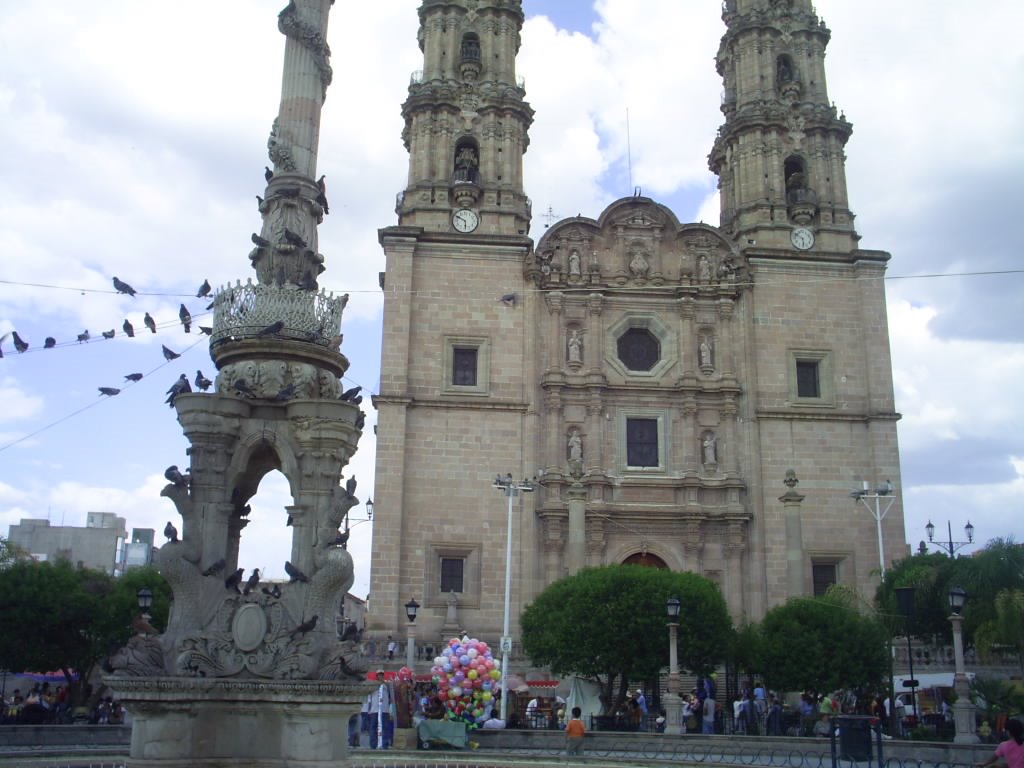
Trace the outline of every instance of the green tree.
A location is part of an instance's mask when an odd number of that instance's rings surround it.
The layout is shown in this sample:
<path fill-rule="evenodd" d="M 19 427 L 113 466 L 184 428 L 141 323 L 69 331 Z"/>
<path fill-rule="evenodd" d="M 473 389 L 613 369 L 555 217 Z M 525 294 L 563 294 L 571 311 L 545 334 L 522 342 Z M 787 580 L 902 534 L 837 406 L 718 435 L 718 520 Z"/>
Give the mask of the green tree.
<path fill-rule="evenodd" d="M 549 585 L 526 609 L 521 618 L 523 648 L 534 664 L 547 666 L 556 675 L 576 674 L 599 682 L 606 712 L 620 706 L 625 699 L 630 681 L 654 679 L 668 663 L 667 599 L 678 596 L 681 603 L 677 650 L 680 666 L 701 675 L 711 672 L 728 651 L 732 630 L 725 602 L 715 584 L 697 575 L 631 565 L 616 565 L 589 569 Z"/>
<path fill-rule="evenodd" d="M 16 671 L 61 669 L 68 681 L 75 704 L 80 701 L 81 682 L 88 680 L 98 662 L 125 643 L 131 633 L 131 621 L 138 613 L 136 591 L 146 585 L 154 592 L 153 623 L 160 628 L 166 621 L 170 592 L 170 588 L 155 569 L 140 569 L 116 580 L 103 572 L 76 568 L 63 559 L 55 562 L 17 562 L 0 572 L 0 612 L 9 631 L 0 634 L 0 666 Z M 72 681 L 72 670 L 80 675 L 80 682 Z"/>
<path fill-rule="evenodd" d="M 999 646 L 1012 648 L 1016 652 L 1022 672 L 1024 669 L 1024 590 L 1002 590 L 997 594 L 994 602 L 995 618 L 984 623 L 975 631 L 975 645 L 982 660 L 987 664 L 992 662 L 993 653 Z"/>
<path fill-rule="evenodd" d="M 4 568 L 20 559 L 25 559 L 27 556 L 20 548 L 10 542 L 7 538 L 0 536 L 0 568 Z"/>
<path fill-rule="evenodd" d="M 852 593 L 831 588 L 825 596 L 818 598 L 795 598 L 769 611 L 760 625 L 758 648 L 759 667 L 769 687 L 792 691 L 806 690 L 829 691 L 845 688 L 874 688 L 880 685 L 889 668 L 887 631 L 882 622 L 859 611 Z"/>

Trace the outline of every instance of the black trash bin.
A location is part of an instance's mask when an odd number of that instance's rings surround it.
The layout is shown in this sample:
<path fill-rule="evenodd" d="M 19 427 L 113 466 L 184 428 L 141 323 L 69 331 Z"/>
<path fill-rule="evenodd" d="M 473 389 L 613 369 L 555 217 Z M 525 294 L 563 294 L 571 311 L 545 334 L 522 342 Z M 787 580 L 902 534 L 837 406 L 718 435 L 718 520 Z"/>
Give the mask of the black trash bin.
<path fill-rule="evenodd" d="M 832 744 L 833 766 L 837 759 L 858 762 L 870 762 L 872 758 L 872 744 L 875 734 L 876 718 L 865 716 L 839 716 L 833 719 Z M 881 761 L 880 753 L 877 758 L 880 765 Z"/>

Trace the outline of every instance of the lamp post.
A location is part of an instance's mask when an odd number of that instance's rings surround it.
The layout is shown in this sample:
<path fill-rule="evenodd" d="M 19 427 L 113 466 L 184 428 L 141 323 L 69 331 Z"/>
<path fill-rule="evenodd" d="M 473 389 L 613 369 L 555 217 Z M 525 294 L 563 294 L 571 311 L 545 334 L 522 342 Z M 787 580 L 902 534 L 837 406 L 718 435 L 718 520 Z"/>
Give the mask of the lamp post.
<path fill-rule="evenodd" d="M 916 692 L 917 682 L 914 678 L 913 669 L 913 658 L 911 640 L 910 624 L 914 610 L 914 587 L 896 587 L 895 591 L 899 609 L 905 620 L 905 631 L 907 642 L 907 648 L 910 680 L 908 680 L 911 693 L 911 705 L 916 723 L 918 715 L 916 705 Z M 895 703 L 896 693 L 894 692 L 891 704 L 892 711 L 895 715 L 896 708 Z"/>
<path fill-rule="evenodd" d="M 415 620 L 420 606 L 414 598 L 405 604 L 406 613 L 409 623 L 407 634 L 406 665 L 410 670 L 414 669 L 415 657 L 415 641 L 416 637 Z"/>
<path fill-rule="evenodd" d="M 881 577 L 884 578 L 885 572 L 885 564 L 881 523 L 891 508 L 895 500 L 891 481 L 887 480 L 884 486 L 878 486 L 873 493 L 869 491 L 867 481 L 863 481 L 863 489 L 851 491 L 850 496 L 856 500 L 860 501 L 872 515 L 876 522 Z M 883 509 L 882 499 L 886 499 Z"/>
<path fill-rule="evenodd" d="M 669 734 L 681 734 L 681 703 L 679 697 L 679 672 L 677 656 L 678 631 L 681 603 L 678 597 L 672 596 L 666 602 L 666 609 L 668 620 L 667 624 L 669 631 L 669 665 L 668 694 L 665 706 L 667 720 L 665 732 Z"/>
<path fill-rule="evenodd" d="M 948 540 L 945 542 L 934 542 L 935 525 L 929 520 L 925 528 L 928 538 L 928 544 L 938 546 L 947 551 L 951 559 L 958 550 L 967 545 L 973 543 L 975 529 L 973 525 L 968 521 L 964 528 L 967 541 L 959 542 L 961 541 L 954 542 L 952 538 L 951 527 L 951 523 L 947 519 L 947 526 Z"/>
<path fill-rule="evenodd" d="M 954 679 L 954 689 L 958 699 L 953 705 L 955 728 L 954 743 L 975 743 L 979 740 L 975 730 L 975 706 L 970 699 L 969 684 L 965 670 L 962 633 L 962 610 L 967 598 L 967 593 L 962 587 L 956 586 L 951 589 L 948 596 L 951 612 L 949 619 L 952 624 L 953 633 L 955 674 Z"/>
<path fill-rule="evenodd" d="M 506 688 L 509 654 L 511 649 L 510 624 L 512 525 L 513 498 L 519 495 L 519 492 L 533 492 L 536 488 L 534 483 L 525 479 L 518 483 L 514 481 L 512 476 L 510 472 L 503 478 L 499 473 L 491 486 L 503 492 L 507 499 L 507 524 L 503 626 L 501 641 L 502 662 L 501 667 L 501 719 L 507 722 L 509 696 Z"/>
<path fill-rule="evenodd" d="M 145 587 L 137 591 L 137 596 L 138 606 L 142 614 L 142 618 L 148 622 L 151 618 L 149 611 L 152 605 L 153 599 L 153 593 L 149 588 Z"/>

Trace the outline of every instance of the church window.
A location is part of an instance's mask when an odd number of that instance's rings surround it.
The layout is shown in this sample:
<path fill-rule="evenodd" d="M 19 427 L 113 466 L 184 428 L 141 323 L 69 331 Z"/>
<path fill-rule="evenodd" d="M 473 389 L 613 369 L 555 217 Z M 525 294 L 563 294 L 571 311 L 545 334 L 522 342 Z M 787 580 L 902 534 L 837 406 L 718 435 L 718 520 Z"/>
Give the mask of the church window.
<path fill-rule="evenodd" d="M 628 370 L 635 371 L 650 371 L 660 359 L 660 343 L 657 337 L 647 328 L 633 327 L 625 331 L 617 340 L 617 350 L 619 359 Z"/>
<path fill-rule="evenodd" d="M 489 387 L 489 347 L 486 339 L 477 337 L 450 336 L 445 339 L 444 379 L 441 391 L 447 394 L 472 395 L 486 395 Z"/>
<path fill-rule="evenodd" d="M 631 467 L 659 467 L 659 457 L 658 420 L 651 418 L 626 418 L 626 441 L 627 465 Z"/>
<path fill-rule="evenodd" d="M 776 77 L 778 85 L 780 85 L 798 80 L 795 66 L 791 57 L 787 54 L 782 54 L 778 56 L 776 66 Z"/>
<path fill-rule="evenodd" d="M 838 568 L 836 562 L 830 562 L 812 561 L 812 588 L 814 597 L 819 597 L 824 596 L 828 589 L 833 585 L 838 584 Z"/>
<path fill-rule="evenodd" d="M 820 391 L 819 366 L 818 361 L 803 361 L 797 360 L 796 365 L 797 395 L 802 398 L 820 398 Z"/>
<path fill-rule="evenodd" d="M 454 347 L 452 361 L 452 383 L 456 386 L 470 386 L 475 387 L 477 383 L 477 363 L 478 349 L 471 347 Z"/>
<path fill-rule="evenodd" d="M 832 368 L 832 357 L 830 352 L 822 350 L 790 350 L 789 375 L 790 403 L 796 406 L 833 406 L 835 401 Z"/>
<path fill-rule="evenodd" d="M 793 155 L 787 158 L 784 164 L 784 171 L 785 187 L 788 194 L 798 190 L 803 190 L 807 188 L 806 166 L 804 161 L 801 157 Z"/>
<path fill-rule="evenodd" d="M 461 62 L 479 62 L 481 58 L 480 42 L 478 36 L 474 33 L 466 33 L 463 37 L 461 47 Z"/>
<path fill-rule="evenodd" d="M 440 576 L 439 591 L 444 594 L 450 592 L 462 593 L 464 589 L 465 558 L 447 557 L 442 557 L 439 564 Z"/>

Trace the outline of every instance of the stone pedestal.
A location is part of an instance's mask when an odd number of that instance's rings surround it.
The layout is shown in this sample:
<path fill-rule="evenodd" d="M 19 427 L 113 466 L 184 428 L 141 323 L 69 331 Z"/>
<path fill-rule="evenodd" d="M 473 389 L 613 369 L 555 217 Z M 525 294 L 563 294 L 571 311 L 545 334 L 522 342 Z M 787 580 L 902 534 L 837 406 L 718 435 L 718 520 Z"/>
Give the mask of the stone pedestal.
<path fill-rule="evenodd" d="M 249 768 L 323 768 L 345 762 L 348 752 L 348 717 L 358 713 L 369 688 L 366 684 L 329 681 L 277 681 L 253 679 L 226 679 L 111 677 L 106 680 L 134 718 L 130 754 L 125 768 L 227 768 L 234 766 Z"/>

